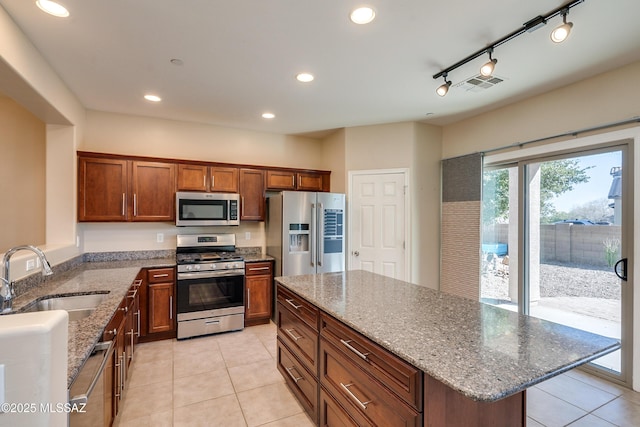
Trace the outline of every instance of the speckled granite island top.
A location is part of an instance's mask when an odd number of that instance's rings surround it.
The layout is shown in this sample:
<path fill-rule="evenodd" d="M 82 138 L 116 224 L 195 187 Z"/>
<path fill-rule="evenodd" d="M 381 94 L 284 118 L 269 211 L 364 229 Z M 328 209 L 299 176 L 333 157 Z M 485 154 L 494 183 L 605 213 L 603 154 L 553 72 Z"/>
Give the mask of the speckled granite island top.
<path fill-rule="evenodd" d="M 152 259 L 132 261 L 90 262 L 84 263 L 73 269 L 60 274 L 50 275 L 43 284 L 18 297 L 14 302 L 14 310 L 18 312 L 34 300 L 46 296 L 53 296 L 69 294 L 79 294 L 97 291 L 109 291 L 108 295 L 90 316 L 76 321 L 69 321 L 68 338 L 68 387 L 73 382 L 84 362 L 88 357 L 94 346 L 100 340 L 103 331 L 138 274 L 142 268 L 157 267 L 169 267 L 175 265 L 175 257 L 166 259 Z"/>
<path fill-rule="evenodd" d="M 315 275 L 276 277 L 277 282 L 434 378 L 466 396 L 476 401 L 494 401 L 521 391 L 537 383 L 618 349 L 621 344 L 616 340 L 495 307 L 364 271 L 350 271 Z"/>

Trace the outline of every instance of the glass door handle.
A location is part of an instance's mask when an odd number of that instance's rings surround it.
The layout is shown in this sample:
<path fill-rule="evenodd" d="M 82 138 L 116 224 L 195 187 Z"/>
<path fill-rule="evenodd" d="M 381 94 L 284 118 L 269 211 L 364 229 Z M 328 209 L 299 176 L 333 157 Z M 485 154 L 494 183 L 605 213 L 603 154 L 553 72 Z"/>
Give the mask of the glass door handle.
<path fill-rule="evenodd" d="M 622 258 L 624 259 L 621 259 L 615 264 L 614 269 L 615 274 L 622 280 L 627 282 L 627 258 Z M 620 271 L 619 270 L 618 266 L 621 266 Z"/>

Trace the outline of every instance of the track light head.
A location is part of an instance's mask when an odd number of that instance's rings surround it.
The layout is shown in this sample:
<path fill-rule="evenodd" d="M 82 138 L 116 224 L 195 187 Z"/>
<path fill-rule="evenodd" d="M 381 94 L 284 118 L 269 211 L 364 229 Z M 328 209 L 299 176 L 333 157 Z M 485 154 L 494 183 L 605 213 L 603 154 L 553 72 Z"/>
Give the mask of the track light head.
<path fill-rule="evenodd" d="M 440 86 L 436 89 L 436 92 L 439 96 L 444 97 L 448 92 L 450 85 L 451 87 L 452 82 L 447 80 L 447 73 L 443 73 L 442 77 L 444 78 L 445 83 Z"/>
<path fill-rule="evenodd" d="M 491 76 L 495 68 L 496 62 L 497 64 L 497 59 L 492 58 L 492 56 L 493 48 L 489 48 L 487 51 L 489 55 L 489 61 L 483 65 L 480 69 L 480 74 L 483 76 L 487 77 Z"/>
<path fill-rule="evenodd" d="M 557 27 L 551 32 L 550 36 L 552 41 L 556 43 L 560 43 L 564 41 L 568 37 L 573 26 L 573 22 L 567 22 L 568 9 L 562 12 L 563 20 L 563 24 Z"/>

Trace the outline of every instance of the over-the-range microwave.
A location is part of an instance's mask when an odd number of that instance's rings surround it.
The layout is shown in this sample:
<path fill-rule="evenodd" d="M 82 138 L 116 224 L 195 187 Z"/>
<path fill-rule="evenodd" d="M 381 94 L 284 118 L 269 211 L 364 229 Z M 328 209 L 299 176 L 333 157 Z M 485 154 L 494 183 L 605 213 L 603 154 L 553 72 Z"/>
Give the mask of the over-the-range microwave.
<path fill-rule="evenodd" d="M 235 226 L 239 225 L 239 194 L 229 193 L 178 192 L 176 194 L 176 226 Z"/>

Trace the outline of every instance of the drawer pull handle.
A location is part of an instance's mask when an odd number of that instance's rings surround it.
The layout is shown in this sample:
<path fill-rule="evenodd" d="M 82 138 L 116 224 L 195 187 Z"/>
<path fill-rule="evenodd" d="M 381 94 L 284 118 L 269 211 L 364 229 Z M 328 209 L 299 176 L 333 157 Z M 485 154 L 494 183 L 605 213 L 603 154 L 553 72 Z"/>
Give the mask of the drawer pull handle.
<path fill-rule="evenodd" d="M 340 385 L 354 402 L 360 407 L 363 411 L 367 409 L 367 405 L 371 403 L 372 401 L 370 400 L 363 402 L 354 395 L 348 388 L 354 385 L 351 383 L 346 385 L 341 382 Z"/>
<path fill-rule="evenodd" d="M 164 274 L 154 274 L 153 277 L 156 278 L 168 277 L 170 275 L 166 273 Z"/>
<path fill-rule="evenodd" d="M 361 358 L 366 361 L 368 361 L 368 355 L 371 353 L 363 353 L 359 351 L 351 345 L 349 344 L 353 341 L 351 340 L 346 340 L 340 339 L 340 342 L 350 350 L 355 353 L 355 354 Z"/>
<path fill-rule="evenodd" d="M 297 336 L 292 332 L 290 332 L 296 330 L 292 328 L 293 329 L 285 329 L 285 331 L 294 341 L 298 341 L 299 339 L 304 338 L 301 336 Z"/>
<path fill-rule="evenodd" d="M 267 266 L 268 267 L 251 267 L 250 266 L 249 271 L 257 271 L 268 270 L 271 268 Z"/>
<path fill-rule="evenodd" d="M 294 308 L 297 310 L 301 308 L 303 306 L 301 305 L 296 305 L 293 299 L 286 299 L 284 300 Z"/>
<path fill-rule="evenodd" d="M 303 377 L 299 376 L 294 376 L 292 373 L 292 371 L 296 368 L 292 367 L 288 367 L 290 368 L 285 368 L 288 374 L 295 383 L 297 384 L 297 382 L 304 379 Z"/>

